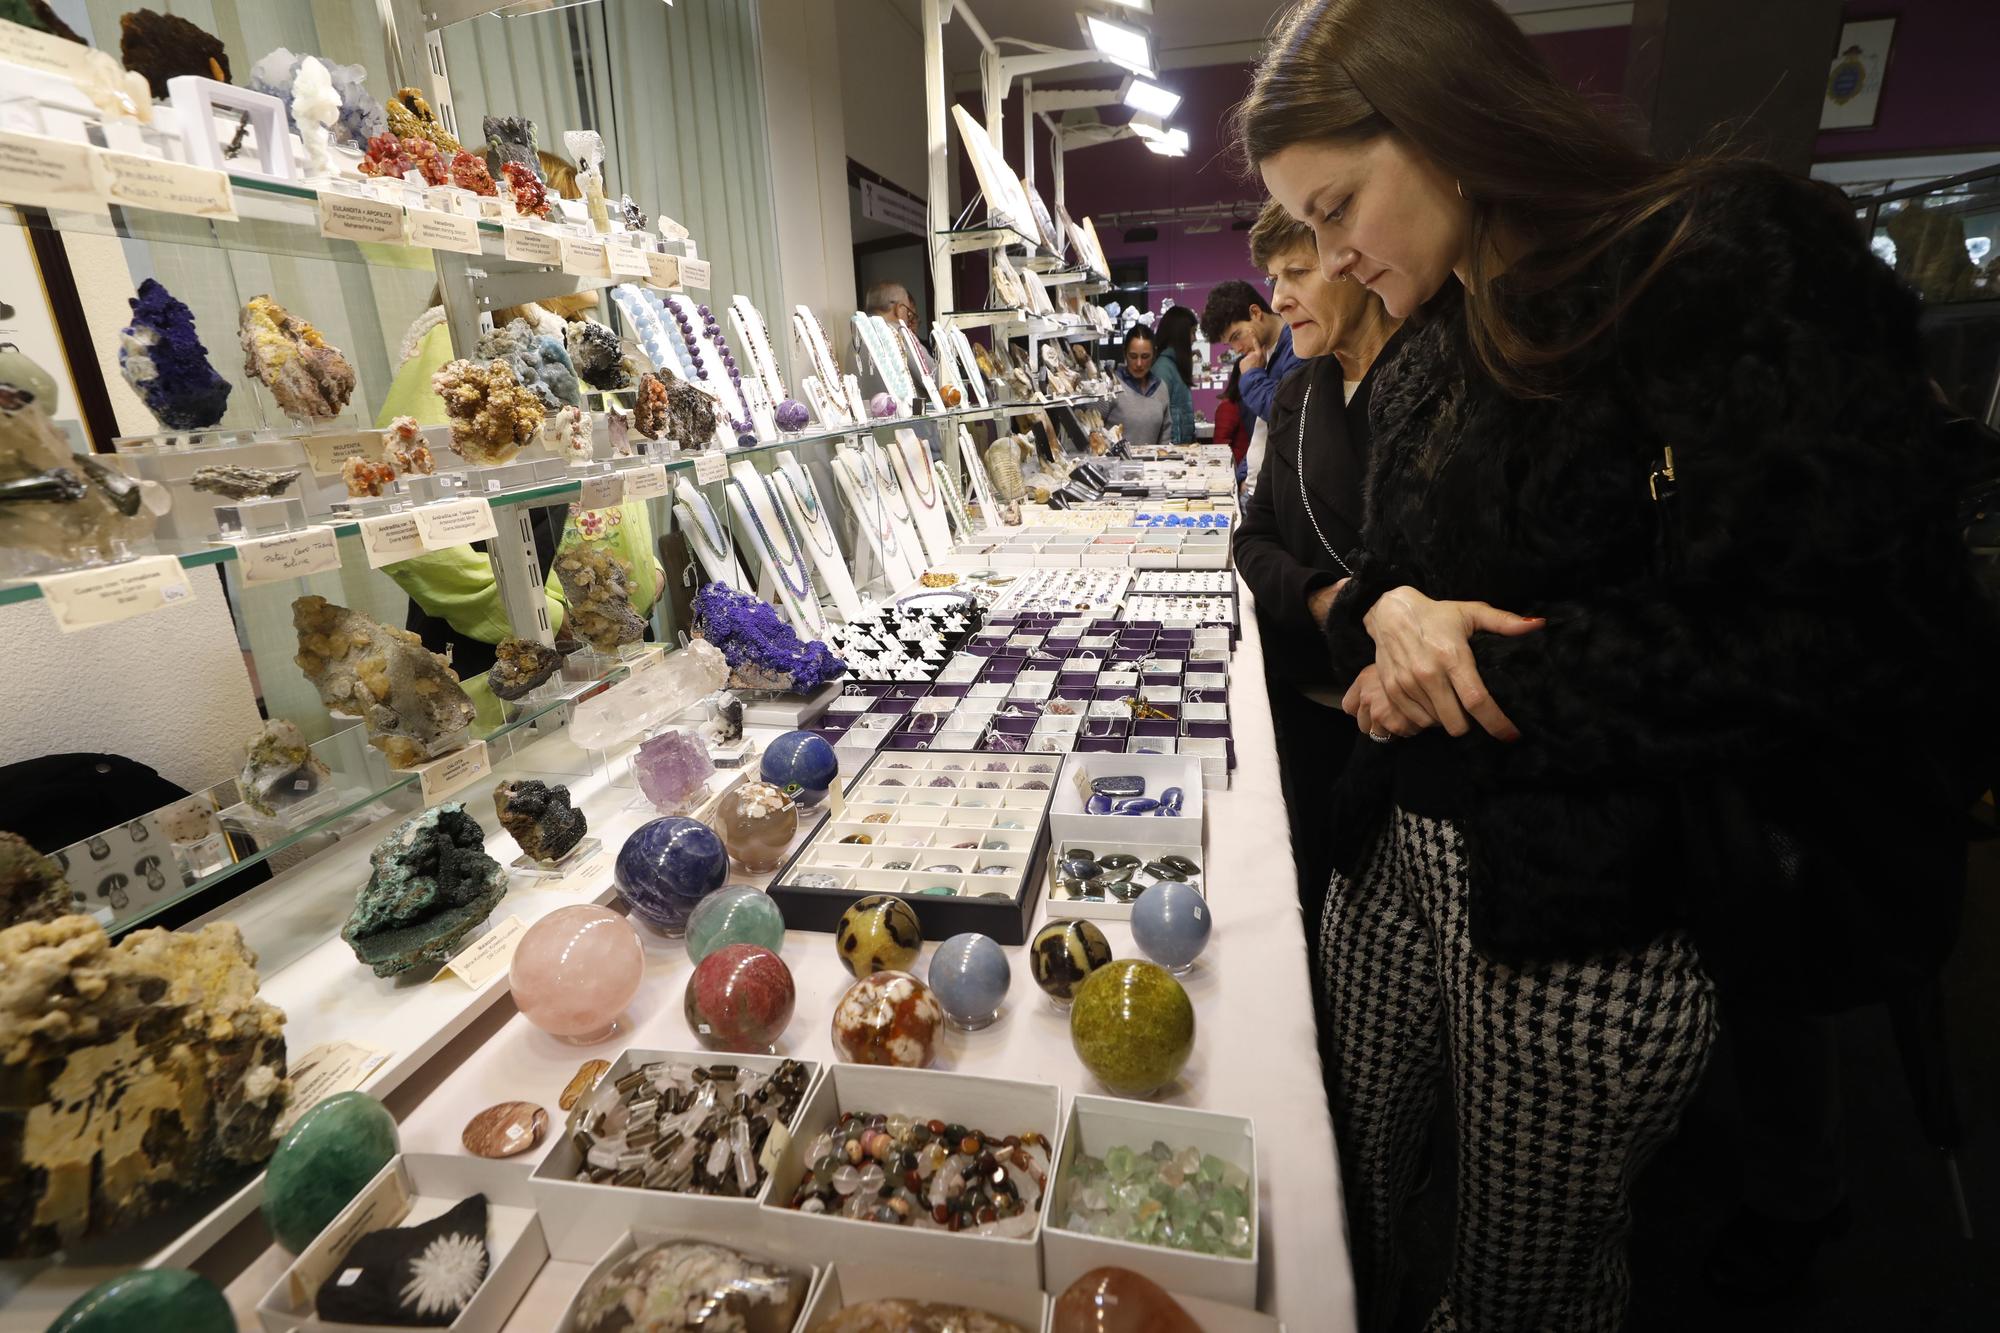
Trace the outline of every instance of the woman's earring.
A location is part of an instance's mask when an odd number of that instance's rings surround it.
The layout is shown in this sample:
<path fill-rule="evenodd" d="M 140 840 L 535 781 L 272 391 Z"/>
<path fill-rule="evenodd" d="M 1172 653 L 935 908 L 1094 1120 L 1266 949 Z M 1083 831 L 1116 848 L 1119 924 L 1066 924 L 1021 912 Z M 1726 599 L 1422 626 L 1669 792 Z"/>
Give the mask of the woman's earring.
<path fill-rule="evenodd" d="M 1461 199 L 1467 199 L 1468 197 L 1464 189 L 1462 182 L 1455 180 L 1455 184 L 1458 194 Z"/>

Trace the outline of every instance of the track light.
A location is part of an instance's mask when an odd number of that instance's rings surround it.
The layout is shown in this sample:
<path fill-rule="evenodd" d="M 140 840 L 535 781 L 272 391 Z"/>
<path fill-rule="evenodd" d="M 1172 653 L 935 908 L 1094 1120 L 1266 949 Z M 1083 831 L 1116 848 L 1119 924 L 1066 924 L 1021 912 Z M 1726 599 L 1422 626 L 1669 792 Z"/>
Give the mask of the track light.
<path fill-rule="evenodd" d="M 1150 34 L 1144 29 L 1092 14 L 1083 13 L 1078 16 L 1092 49 L 1108 61 L 1122 66 L 1150 79 L 1156 74 Z"/>
<path fill-rule="evenodd" d="M 1145 80 L 1135 78 L 1127 82 L 1123 98 L 1124 104 L 1139 112 L 1164 120 L 1172 115 L 1182 100 L 1182 95 Z"/>
<path fill-rule="evenodd" d="M 1190 146 L 1190 141 L 1187 131 L 1173 128 L 1158 138 L 1148 138 L 1144 140 L 1147 149 L 1162 156 L 1175 157 L 1185 156 Z"/>

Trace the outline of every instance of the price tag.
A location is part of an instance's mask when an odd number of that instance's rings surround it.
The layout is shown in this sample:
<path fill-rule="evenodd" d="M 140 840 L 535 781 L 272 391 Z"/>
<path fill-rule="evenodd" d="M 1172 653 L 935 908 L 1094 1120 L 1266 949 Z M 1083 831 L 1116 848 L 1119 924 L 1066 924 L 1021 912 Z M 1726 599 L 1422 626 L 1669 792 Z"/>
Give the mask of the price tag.
<path fill-rule="evenodd" d="M 564 272 L 587 278 L 599 278 L 608 277 L 610 273 L 605 252 L 607 247 L 600 241 L 570 238 L 562 241 L 562 267 Z"/>
<path fill-rule="evenodd" d="M 244 586 L 279 582 L 339 568 L 340 562 L 336 537 L 332 526 L 316 525 L 297 531 L 237 542 L 239 572 Z"/>
<path fill-rule="evenodd" d="M 408 214 L 410 227 L 409 236 L 411 244 L 435 249 L 467 254 L 481 254 L 481 241 L 476 221 L 469 217 L 426 209 L 412 209 Z"/>
<path fill-rule="evenodd" d="M 470 943 L 440 969 L 438 977 L 453 973 L 475 990 L 481 989 L 495 977 L 507 970 L 526 928 L 517 916 L 510 916 L 503 922 Z"/>
<path fill-rule="evenodd" d="M 662 290 L 673 291 L 681 290 L 681 262 L 678 256 L 650 251 L 646 253 L 647 272 L 646 279 L 649 285 Z"/>
<path fill-rule="evenodd" d="M 195 594 L 178 559 L 169 555 L 139 559 L 107 567 L 49 576 L 37 581 L 61 631 L 66 633 L 127 619 L 165 607 L 190 602 Z"/>
<path fill-rule="evenodd" d="M 647 500 L 665 496 L 671 488 L 666 468 L 663 464 L 649 464 L 638 468 L 628 469 L 624 472 L 625 484 L 625 499 L 630 500 Z"/>
<path fill-rule="evenodd" d="M 0 132 L 0 198 L 21 205 L 102 211 L 93 148 L 87 144 L 74 143 L 33 134 Z"/>
<path fill-rule="evenodd" d="M 321 236 L 325 237 L 366 241 L 401 243 L 404 235 L 403 209 L 398 205 L 380 200 L 322 191 L 318 197 Z"/>
<path fill-rule="evenodd" d="M 212 219 L 236 220 L 238 215 L 230 182 L 223 172 L 190 164 L 103 149 L 97 154 L 106 199 L 119 204 Z"/>
<path fill-rule="evenodd" d="M 614 276 L 633 277 L 645 280 L 649 275 L 648 252 L 631 245 L 610 244 L 606 248 L 610 274 Z"/>
<path fill-rule="evenodd" d="M 695 478 L 698 484 L 707 485 L 722 481 L 727 477 L 728 467 L 726 455 L 720 450 L 711 449 L 698 454 L 694 461 Z"/>
<path fill-rule="evenodd" d="M 339 476 L 346 461 L 356 458 L 365 458 L 377 462 L 383 457 L 384 447 L 381 432 L 333 432 L 303 437 L 299 441 L 306 453 L 311 471 L 318 476 Z"/>
<path fill-rule="evenodd" d="M 460 748 L 416 768 L 425 806 L 433 805 L 491 773 L 490 758 L 485 741 L 474 739 Z"/>
<path fill-rule="evenodd" d="M 680 265 L 681 282 L 685 289 L 703 291 L 710 290 L 712 267 L 710 262 L 693 258 L 691 253 L 682 259 Z"/>
<path fill-rule="evenodd" d="M 781 1123 L 773 1121 L 758 1159 L 760 1165 L 765 1175 L 769 1176 L 773 1174 L 791 1139 L 790 1131 Z"/>
<path fill-rule="evenodd" d="M 504 228 L 504 253 L 508 260 L 554 266 L 563 263 L 563 248 L 559 237 L 523 226 L 509 226 Z"/>
<path fill-rule="evenodd" d="M 625 477 L 620 471 L 589 476 L 583 479 L 580 485 L 579 505 L 581 510 L 586 511 L 610 508 L 621 503 L 625 493 Z"/>
<path fill-rule="evenodd" d="M 496 535 L 497 529 L 491 506 L 481 498 L 423 505 L 413 511 L 424 550 L 438 550 L 491 538 Z"/>
<path fill-rule="evenodd" d="M 314 1105 L 335 1093 L 357 1088 L 376 1072 L 389 1058 L 389 1053 L 362 1043 L 339 1040 L 318 1044 L 290 1063 L 288 1073 L 293 1085 L 291 1097 L 278 1127 L 281 1133 Z"/>
<path fill-rule="evenodd" d="M 364 550 L 371 568 L 377 568 L 422 554 L 425 549 L 414 515 L 410 513 L 393 513 L 359 519 L 358 526 Z"/>

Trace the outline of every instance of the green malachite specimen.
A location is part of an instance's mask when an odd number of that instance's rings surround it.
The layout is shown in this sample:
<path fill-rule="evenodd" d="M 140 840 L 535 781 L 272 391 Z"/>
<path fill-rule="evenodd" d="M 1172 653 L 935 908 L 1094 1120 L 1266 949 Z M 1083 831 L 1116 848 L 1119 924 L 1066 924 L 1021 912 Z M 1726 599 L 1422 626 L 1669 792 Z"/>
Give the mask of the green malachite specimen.
<path fill-rule="evenodd" d="M 278 1242 L 291 1253 L 301 1253 L 396 1154 L 399 1142 L 396 1122 L 381 1102 L 365 1093 L 350 1091 L 332 1095 L 310 1108 L 285 1136 L 267 1166 L 263 1212 L 264 1220 Z"/>
<path fill-rule="evenodd" d="M 341 934 L 361 962 L 370 966 L 377 976 L 391 976 L 427 962 L 446 962 L 457 953 L 465 937 L 489 916 L 507 889 L 506 870 L 484 851 L 484 830 L 456 801 L 436 807 L 402 825 L 371 853 L 372 871 Z"/>
<path fill-rule="evenodd" d="M 70 1305 L 48 1326 L 47 1333 L 130 1333 L 143 1329 L 147 1333 L 235 1333 L 237 1323 L 224 1296 L 209 1279 L 185 1270 L 164 1268 L 126 1273 L 95 1286 Z"/>
<path fill-rule="evenodd" d="M 1077 989 L 1070 1017 L 1072 1044 L 1081 1062 L 1114 1094 L 1129 1097 L 1148 1097 L 1176 1078 L 1193 1049 L 1196 1016 L 1185 990 L 1164 968 L 1138 960 L 1116 960 L 1090 973 Z"/>

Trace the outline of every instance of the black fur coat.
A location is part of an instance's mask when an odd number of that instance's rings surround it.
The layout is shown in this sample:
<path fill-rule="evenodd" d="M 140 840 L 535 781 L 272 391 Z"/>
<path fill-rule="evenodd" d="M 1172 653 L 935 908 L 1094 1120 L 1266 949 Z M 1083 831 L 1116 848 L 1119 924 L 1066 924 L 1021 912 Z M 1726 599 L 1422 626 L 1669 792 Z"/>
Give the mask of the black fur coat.
<path fill-rule="evenodd" d="M 1911 905 L 1948 944 L 1962 886 L 1965 743 L 1982 708 L 1970 669 L 1997 640 L 1956 529 L 1955 502 L 1968 468 L 1939 431 L 1916 328 L 1917 301 L 1867 249 L 1851 216 L 1814 186 L 1754 165 L 1719 169 L 1694 199 L 1700 239 L 1659 273 L 1608 332 L 1570 359 L 1555 399 L 1510 397 L 1477 370 L 1458 298 L 1443 296 L 1376 386 L 1363 553 L 1327 627 L 1337 673 L 1350 677 L 1374 657 L 1361 617 L 1381 593 L 1405 583 L 1436 599 L 1480 600 L 1548 622 L 1527 637 L 1479 636 L 1472 645 L 1483 680 L 1523 737 L 1509 746 L 1482 733 L 1360 748 L 1360 765 L 1450 765 L 1471 855 L 1473 938 L 1493 956 L 1521 962 L 1644 943 L 1664 928 L 1758 919 L 1781 932 L 1800 907 L 1727 856 L 1708 855 L 1688 797 L 1726 783 L 1822 850 L 1874 843 L 1891 852 L 1881 891 Z M 1556 291 L 1514 300 L 1526 328 L 1545 334 L 1581 329 L 1645 268 L 1680 215 L 1668 213 Z M 1648 488 L 1669 444 L 1679 478 L 1665 515 Z M 1742 941 L 1708 939 L 1724 955 Z"/>

